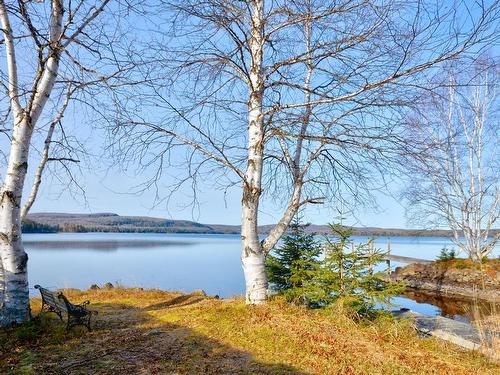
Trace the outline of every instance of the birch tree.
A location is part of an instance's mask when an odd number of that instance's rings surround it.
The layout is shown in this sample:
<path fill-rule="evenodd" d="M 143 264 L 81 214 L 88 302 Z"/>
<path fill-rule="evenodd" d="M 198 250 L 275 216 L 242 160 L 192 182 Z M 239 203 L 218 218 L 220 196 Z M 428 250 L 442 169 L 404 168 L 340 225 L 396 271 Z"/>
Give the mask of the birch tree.
<path fill-rule="evenodd" d="M 421 224 L 425 224 L 436 227 L 443 226 L 451 229 L 453 233 L 453 241 L 460 250 L 475 261 L 480 261 L 491 253 L 500 238 L 500 230 L 492 231 L 498 224 L 500 216 L 500 123 L 498 119 L 500 112 L 498 66 L 490 59 L 484 58 L 466 68 L 456 63 L 443 73 L 448 76 L 448 87 L 442 89 L 432 95 L 427 103 L 413 115 L 408 125 L 417 142 L 426 145 L 426 150 L 422 157 L 406 160 L 410 179 L 409 185 L 403 196 L 408 200 L 410 217 Z"/>
<path fill-rule="evenodd" d="M 189 182 L 195 193 L 199 184 L 211 179 L 219 188 L 241 184 L 241 214 L 242 262 L 246 283 L 246 302 L 254 304 L 265 302 L 267 295 L 267 280 L 264 267 L 265 257 L 281 238 L 298 209 L 304 205 L 327 200 L 352 204 L 365 198 L 370 189 L 376 188 L 375 173 L 386 171 L 398 154 L 399 143 L 404 143 L 398 123 L 399 109 L 412 104 L 426 81 L 426 76 L 435 66 L 494 38 L 498 27 L 498 5 L 476 5 L 476 9 L 460 8 L 460 2 L 448 6 L 430 1 L 322 1 L 304 0 L 267 2 L 263 0 L 237 1 L 164 1 L 163 17 L 172 20 L 168 28 L 157 30 L 161 37 L 150 47 L 157 60 L 148 73 L 156 77 L 155 84 L 139 94 L 143 108 L 135 118 L 123 116 L 114 130 L 115 143 L 123 160 L 130 162 L 131 157 L 144 169 L 154 166 L 155 173 L 145 187 L 156 186 L 168 166 L 186 171 L 170 189 L 176 191 Z M 258 228 L 261 199 L 266 196 L 276 198 L 284 203 L 280 219 L 263 240 L 259 239 Z"/>
<path fill-rule="evenodd" d="M 93 84 L 109 87 L 125 68 L 112 69 L 112 61 L 117 64 L 116 53 L 113 61 L 109 53 L 105 53 L 103 46 L 110 52 L 109 42 L 113 42 L 113 37 L 106 37 L 108 29 L 104 24 L 98 24 L 97 20 L 109 5 L 109 0 L 95 1 L 77 1 L 49 0 L 45 1 L 0 1 L 0 20 L 2 28 L 5 64 L 2 68 L 0 84 L 8 97 L 1 103 L 7 107 L 5 120 L 12 124 L 7 132 L 11 145 L 6 153 L 6 169 L 0 190 L 0 289 L 1 293 L 0 308 L 0 326 L 26 320 L 29 315 L 29 304 L 27 267 L 28 257 L 22 245 L 21 222 L 35 201 L 44 172 L 48 162 L 56 161 L 62 163 L 78 161 L 66 156 L 50 157 L 56 127 L 62 128 L 62 119 L 70 101 L 83 87 L 88 88 Z M 32 188 L 27 200 L 23 203 L 23 192 L 27 177 L 30 154 L 35 146 L 34 133 L 45 133 L 40 159 L 34 172 Z M 61 148 L 69 147 L 67 135 L 61 129 L 63 141 L 58 143 Z M 95 69 L 105 65 L 107 69 L 101 74 Z M 78 99 L 81 105 L 86 100 L 82 94 Z M 117 38 L 120 33 L 115 29 Z"/>

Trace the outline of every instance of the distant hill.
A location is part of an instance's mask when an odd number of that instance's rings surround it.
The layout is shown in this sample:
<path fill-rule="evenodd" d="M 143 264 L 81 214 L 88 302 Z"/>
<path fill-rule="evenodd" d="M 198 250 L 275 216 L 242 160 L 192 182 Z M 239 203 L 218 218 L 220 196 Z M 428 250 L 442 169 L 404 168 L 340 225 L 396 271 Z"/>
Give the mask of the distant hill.
<path fill-rule="evenodd" d="M 159 218 L 140 216 L 122 216 L 112 213 L 80 214 L 54 213 L 34 213 L 28 215 L 26 223 L 32 222 L 47 227 L 57 228 L 58 232 L 135 232 L 158 233 L 216 233 L 210 226 L 191 221 L 181 220 L 171 220 Z"/>
<path fill-rule="evenodd" d="M 154 233 L 189 233 L 212 234 L 240 234 L 240 225 L 208 224 L 203 224 L 186 220 L 174 220 L 142 216 L 122 216 L 112 213 L 79 214 L 57 213 L 34 213 L 28 215 L 27 219 L 23 224 L 23 232 L 28 233 L 71 232 L 131 232 Z M 450 230 L 427 230 L 369 227 L 353 227 L 354 235 L 391 237 L 402 236 L 413 236 L 448 237 L 452 235 Z M 330 232 L 328 225 L 313 225 L 308 226 L 308 232 L 325 234 Z M 259 233 L 264 234 L 268 233 L 272 225 L 259 226 Z"/>

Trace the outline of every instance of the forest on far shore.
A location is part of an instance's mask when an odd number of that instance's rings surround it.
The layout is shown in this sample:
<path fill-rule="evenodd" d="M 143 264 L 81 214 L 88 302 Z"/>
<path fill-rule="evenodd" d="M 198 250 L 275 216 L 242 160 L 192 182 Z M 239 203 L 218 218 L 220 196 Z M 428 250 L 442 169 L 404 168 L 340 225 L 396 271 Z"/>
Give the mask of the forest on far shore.
<path fill-rule="evenodd" d="M 23 223 L 22 229 L 23 233 L 54 233 L 63 232 L 86 233 L 90 232 L 141 233 L 188 233 L 211 234 L 240 234 L 240 225 L 208 224 L 203 224 L 192 221 L 182 220 L 174 220 L 141 216 L 123 216 L 112 213 L 80 214 L 46 213 L 33 213 Z M 452 237 L 451 231 L 434 229 L 430 230 L 368 227 L 352 227 L 354 235 L 363 236 L 377 236 L 390 237 L 394 236 L 425 237 Z M 329 225 L 313 225 L 307 228 L 308 232 L 323 234 L 329 233 Z M 273 225 L 259 226 L 259 233 L 268 234 Z M 491 235 L 495 235 L 498 230 L 493 230 Z"/>

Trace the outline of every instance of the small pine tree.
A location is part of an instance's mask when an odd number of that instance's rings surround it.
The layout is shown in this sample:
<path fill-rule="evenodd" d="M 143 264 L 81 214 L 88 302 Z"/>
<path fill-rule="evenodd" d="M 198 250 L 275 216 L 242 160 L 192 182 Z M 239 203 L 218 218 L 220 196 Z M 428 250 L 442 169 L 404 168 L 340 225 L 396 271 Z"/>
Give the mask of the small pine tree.
<path fill-rule="evenodd" d="M 276 292 L 284 295 L 288 301 L 296 303 L 307 303 L 303 291 L 303 287 L 313 276 L 320 264 L 318 257 L 321 252 L 321 248 L 319 244 L 312 234 L 307 234 L 305 231 L 308 225 L 301 224 L 299 217 L 296 217 L 290 226 L 290 231 L 284 238 L 282 246 L 274 250 L 266 259 L 266 268 L 271 288 Z"/>
<path fill-rule="evenodd" d="M 449 250 L 446 246 L 441 249 L 440 253 L 437 258 L 438 261 L 443 261 L 443 262 L 456 259 L 457 254 L 454 248 L 450 249 Z"/>
<path fill-rule="evenodd" d="M 373 310 L 378 303 L 390 305 L 390 299 L 402 291 L 401 285 L 388 284 L 382 281 L 383 272 L 377 271 L 376 266 L 383 261 L 384 253 L 374 248 L 372 241 L 354 246 L 351 238 L 352 230 L 338 225 L 330 225 L 333 235 L 325 237 L 324 252 L 324 259 L 311 277 L 303 287 L 303 293 L 311 306 L 316 307 L 326 306 L 340 299 L 356 313 L 364 315 Z"/>

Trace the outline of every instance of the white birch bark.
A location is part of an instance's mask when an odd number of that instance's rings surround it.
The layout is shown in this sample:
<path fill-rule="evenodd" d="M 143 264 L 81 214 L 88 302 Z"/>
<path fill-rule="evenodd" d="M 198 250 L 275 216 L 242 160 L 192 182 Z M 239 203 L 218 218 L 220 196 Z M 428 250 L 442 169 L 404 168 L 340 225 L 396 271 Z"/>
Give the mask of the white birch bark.
<path fill-rule="evenodd" d="M 485 131 L 486 123 L 492 105 L 496 100 L 496 82 L 489 82 L 488 71 L 478 77 L 470 93 L 466 93 L 470 97 L 455 104 L 453 99 L 460 96 L 455 94 L 457 87 L 450 88 L 450 108 L 456 108 L 456 120 L 450 115 L 448 119 L 447 150 L 447 180 L 437 182 L 452 187 L 453 196 L 456 201 L 454 205 L 457 214 L 450 209 L 446 218 L 454 233 L 454 241 L 457 246 L 474 260 L 479 261 L 490 253 L 498 240 L 498 236 L 490 237 L 491 223 L 495 222 L 499 216 L 498 207 L 498 202 L 500 195 L 498 183 L 491 183 L 485 188 L 485 175 L 493 175 L 495 166 L 489 165 L 495 158 L 495 146 L 490 147 L 490 152 L 493 157 L 483 160 L 483 150 L 486 146 Z M 458 138 L 461 133 L 463 138 Z"/>
<path fill-rule="evenodd" d="M 52 0 L 51 5 L 50 40 L 50 50 L 39 80 L 35 84 L 34 91 L 26 108 L 22 108 L 19 103 L 18 88 L 17 64 L 12 32 L 7 11 L 4 2 L 0 1 L 0 19 L 6 44 L 7 61 L 9 82 L 9 95 L 14 119 L 11 145 L 6 174 L 0 197 L 0 254 L 3 273 L 0 285 L 3 289 L 1 305 L 0 326 L 4 326 L 26 320 L 29 316 L 29 302 L 27 268 L 28 257 L 23 246 L 21 234 L 21 200 L 28 164 L 30 143 L 34 127 L 49 97 L 55 82 L 59 65 L 59 58 L 60 54 L 59 45 L 62 28 L 63 5 L 61 0 Z"/>
<path fill-rule="evenodd" d="M 251 59 L 249 77 L 248 128 L 248 155 L 247 168 L 243 182 L 242 203 L 242 223 L 241 227 L 242 247 L 242 263 L 246 285 L 246 302 L 252 304 L 258 304 L 266 301 L 268 284 L 265 269 L 265 255 L 261 247 L 258 235 L 258 211 L 261 192 L 264 145 L 263 113 L 263 76 L 262 72 L 263 52 L 263 10 L 264 4 L 263 0 L 252 1 L 252 10 L 251 27 L 252 33 L 249 45 L 250 47 Z"/>

